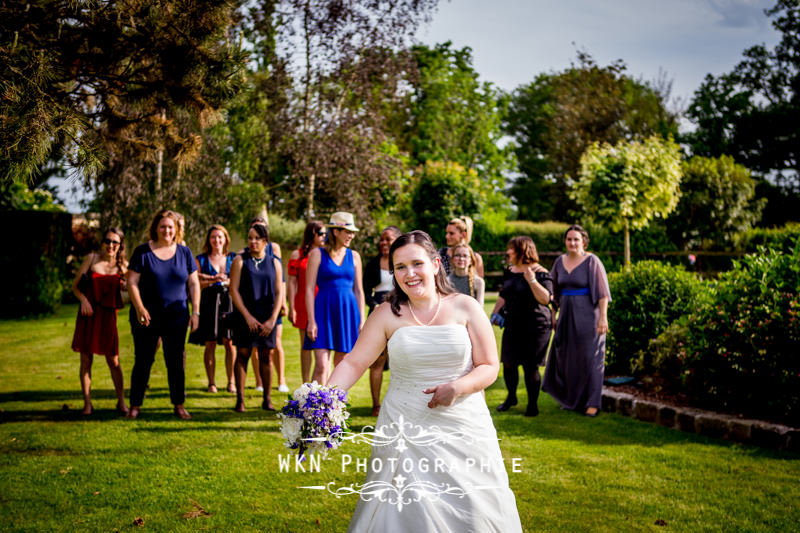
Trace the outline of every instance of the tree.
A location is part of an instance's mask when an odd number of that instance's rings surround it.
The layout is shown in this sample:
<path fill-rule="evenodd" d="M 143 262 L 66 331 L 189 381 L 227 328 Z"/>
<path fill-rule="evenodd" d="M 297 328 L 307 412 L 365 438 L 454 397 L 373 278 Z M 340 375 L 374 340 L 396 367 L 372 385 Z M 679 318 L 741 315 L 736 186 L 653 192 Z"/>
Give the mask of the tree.
<path fill-rule="evenodd" d="M 510 189 L 522 218 L 534 220 L 562 219 L 575 207 L 569 200 L 569 190 L 580 169 L 580 157 L 592 142 L 615 144 L 620 141 L 639 139 L 655 134 L 665 137 L 677 134 L 677 115 L 667 109 L 671 84 L 663 77 L 652 84 L 634 80 L 625 74 L 626 66 L 621 60 L 601 68 L 586 52 L 578 52 L 578 63 L 560 73 L 542 74 L 529 84 L 521 86 L 514 91 L 504 126 L 506 132 L 515 139 L 515 150 L 521 175 Z"/>
<path fill-rule="evenodd" d="M 407 104 L 398 108 L 393 119 L 398 126 L 393 132 L 400 148 L 409 154 L 409 164 L 416 166 L 431 161 L 454 162 L 467 169 L 474 169 L 480 178 L 499 191 L 505 188 L 506 175 L 515 165 L 513 154 L 510 149 L 499 147 L 502 135 L 501 124 L 508 101 L 506 96 L 487 82 L 480 82 L 478 74 L 473 68 L 471 48 L 466 47 L 460 50 L 452 49 L 450 41 L 433 47 L 417 45 L 410 50 L 419 75 L 409 80 L 414 89 L 408 96 Z"/>
<path fill-rule="evenodd" d="M 486 188 L 473 169 L 466 169 L 457 163 L 449 162 L 428 161 L 421 168 L 421 173 L 411 193 L 410 209 L 408 215 L 413 227 L 425 230 L 436 240 L 443 234 L 448 221 L 457 216 L 464 215 L 475 216 L 485 204 Z"/>
<path fill-rule="evenodd" d="M 614 231 L 624 231 L 625 239 L 624 250 L 625 264 L 630 265 L 630 230 L 645 228 L 654 217 L 664 218 L 676 208 L 680 194 L 681 168 L 680 148 L 672 139 L 664 140 L 656 135 L 641 141 L 622 141 L 613 146 L 609 144 L 592 143 L 581 158 L 580 178 L 575 184 L 570 195 L 594 221 L 608 225 Z"/>
<path fill-rule="evenodd" d="M 732 157 L 706 158 L 699 155 L 682 162 L 681 196 L 676 209 L 669 216 L 666 226 L 674 242 L 685 249 L 698 246 L 703 249 L 731 245 L 735 236 L 753 227 L 760 218 L 765 199 L 754 200 L 756 181 L 750 175 L 750 171 L 745 167 L 736 163 Z"/>
<path fill-rule="evenodd" d="M 800 132 L 797 126 L 800 121 L 800 3 L 796 0 L 777 0 L 776 5 L 764 12 L 775 20 L 771 23 L 782 35 L 780 42 L 770 51 L 763 45 L 753 46 L 744 51 L 744 59 L 729 73 L 716 77 L 708 75 L 696 92 L 686 114 L 697 128 L 684 137 L 693 154 L 709 157 L 729 155 L 762 178 L 767 178 L 784 192 L 775 197 L 785 209 L 778 209 L 771 205 L 767 210 L 770 222 L 776 222 L 777 211 L 782 211 L 785 220 L 798 220 L 800 209 Z"/>
<path fill-rule="evenodd" d="M 385 131 L 383 110 L 386 104 L 399 98 L 402 80 L 411 67 L 407 54 L 399 53 L 409 47 L 411 37 L 421 21 L 426 20 L 437 0 L 418 0 L 343 2 L 336 0 L 283 0 L 277 3 L 276 17 L 281 21 L 279 29 L 283 46 L 276 55 L 285 64 L 294 83 L 280 131 L 281 141 L 295 196 L 304 198 L 306 216 L 313 217 L 319 196 L 327 209 L 347 206 L 363 220 L 371 218 L 371 210 L 377 207 L 381 189 L 395 186 L 390 179 L 400 165 Z M 301 60 L 293 63 L 299 49 Z"/>
<path fill-rule="evenodd" d="M 244 64 L 244 51 L 227 39 L 237 5 L 232 2 L 167 0 L 159 2 L 132 0 L 127 2 L 54 0 L 45 2 L 3 2 L 0 7 L 0 91 L 4 96 L 0 103 L 0 135 L 5 141 L 0 160 L 4 180 L 31 179 L 48 158 L 66 158 L 72 167 L 90 177 L 98 174 L 110 154 L 132 151 L 139 157 L 152 162 L 167 155 L 183 167 L 199 155 L 198 130 L 219 120 L 219 109 L 238 89 Z M 196 117 L 199 128 L 179 132 L 174 119 L 182 112 Z"/>

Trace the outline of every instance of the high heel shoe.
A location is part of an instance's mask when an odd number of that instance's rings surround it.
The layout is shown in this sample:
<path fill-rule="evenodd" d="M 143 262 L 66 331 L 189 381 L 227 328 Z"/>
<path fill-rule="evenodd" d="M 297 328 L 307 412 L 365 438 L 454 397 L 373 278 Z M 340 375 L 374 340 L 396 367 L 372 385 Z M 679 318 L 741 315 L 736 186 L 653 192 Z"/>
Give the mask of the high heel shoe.
<path fill-rule="evenodd" d="M 500 412 L 504 412 L 509 410 L 513 406 L 517 405 L 518 402 L 516 398 L 507 398 L 504 402 L 497 406 L 496 410 Z"/>

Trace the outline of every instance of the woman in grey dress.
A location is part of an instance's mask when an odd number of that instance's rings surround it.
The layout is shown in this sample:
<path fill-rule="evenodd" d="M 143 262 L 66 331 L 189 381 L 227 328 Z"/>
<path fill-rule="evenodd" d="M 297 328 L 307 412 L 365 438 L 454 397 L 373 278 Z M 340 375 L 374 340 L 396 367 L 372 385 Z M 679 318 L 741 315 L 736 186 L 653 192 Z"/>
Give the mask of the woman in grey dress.
<path fill-rule="evenodd" d="M 568 228 L 565 234 L 566 253 L 555 260 L 551 273 L 554 284 L 554 301 L 560 309 L 551 354 L 547 362 L 542 389 L 553 397 L 563 408 L 582 412 L 587 416 L 596 417 L 600 407 L 604 370 L 605 342 L 608 329 L 607 307 L 611 297 L 606 273 L 602 262 L 594 255 L 584 250 L 590 239 L 582 226 L 574 225 Z"/>

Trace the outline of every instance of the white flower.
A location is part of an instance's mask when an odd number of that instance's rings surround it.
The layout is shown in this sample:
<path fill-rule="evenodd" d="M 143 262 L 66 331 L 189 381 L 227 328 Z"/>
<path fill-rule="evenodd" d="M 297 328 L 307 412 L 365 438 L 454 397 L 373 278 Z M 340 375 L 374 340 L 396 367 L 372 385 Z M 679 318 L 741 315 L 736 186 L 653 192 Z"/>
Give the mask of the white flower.
<path fill-rule="evenodd" d="M 284 437 L 290 443 L 296 442 L 301 436 L 304 420 L 302 419 L 291 417 L 282 417 L 281 432 Z"/>

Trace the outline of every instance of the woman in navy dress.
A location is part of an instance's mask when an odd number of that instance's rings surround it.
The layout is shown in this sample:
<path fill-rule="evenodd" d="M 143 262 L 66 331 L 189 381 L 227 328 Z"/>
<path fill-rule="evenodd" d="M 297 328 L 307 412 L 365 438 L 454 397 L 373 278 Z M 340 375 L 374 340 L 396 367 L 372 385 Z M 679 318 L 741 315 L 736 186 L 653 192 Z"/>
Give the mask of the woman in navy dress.
<path fill-rule="evenodd" d="M 215 376 L 216 366 L 215 349 L 218 343 L 224 345 L 228 392 L 236 392 L 233 374 L 233 365 L 235 354 L 232 339 L 232 333 L 225 319 L 232 311 L 232 303 L 229 293 L 229 277 L 231 265 L 236 254 L 228 250 L 230 239 L 228 232 L 222 225 L 214 224 L 209 228 L 204 245 L 204 252 L 197 256 L 198 275 L 201 288 L 200 315 L 199 328 L 188 337 L 190 343 L 204 346 L 204 360 L 208 382 L 208 392 L 217 393 Z"/>
<path fill-rule="evenodd" d="M 248 232 L 248 249 L 234 260 L 231 269 L 230 293 L 238 313 L 234 321 L 234 342 L 237 348 L 237 355 L 235 367 L 237 392 L 236 412 L 245 412 L 244 396 L 247 366 L 254 347 L 258 351 L 259 369 L 264 386 L 262 408 L 270 411 L 274 410 L 271 399 L 270 351 L 276 346 L 276 325 L 284 299 L 280 260 L 272 254 L 268 253 L 269 239 L 267 227 L 261 224 L 254 224 Z"/>
<path fill-rule="evenodd" d="M 357 230 L 352 213 L 339 212 L 332 214 L 328 227 L 328 238 L 324 247 L 310 251 L 306 277 L 305 295 L 308 318 L 307 335 L 309 342 L 308 347 L 314 349 L 315 361 L 312 379 L 321 384 L 326 383 L 330 373 L 330 351 L 335 352 L 334 365 L 338 364 L 346 353 L 350 352 L 355 344 L 363 323 L 365 301 L 362 284 L 362 265 L 360 255 L 349 247 Z M 315 286 L 319 291 L 315 297 Z"/>
<path fill-rule="evenodd" d="M 542 390 L 550 394 L 563 408 L 583 412 L 586 416 L 595 417 L 600 409 L 603 382 L 606 334 L 608 330 L 607 307 L 611 297 L 606 273 L 602 262 L 594 255 L 584 250 L 589 240 L 588 234 L 581 226 L 573 225 L 564 233 L 567 253 L 556 259 L 551 271 L 554 284 L 554 301 L 560 309 L 553 344 L 553 350 L 546 366 Z"/>
<path fill-rule="evenodd" d="M 171 402 L 176 415 L 183 419 L 191 418 L 184 406 L 185 396 L 185 342 L 187 325 L 193 331 L 198 328 L 200 313 L 199 309 L 200 289 L 195 260 L 189 248 L 178 243 L 184 239 L 178 225 L 179 216 L 171 210 L 162 210 L 156 214 L 150 226 L 150 242 L 138 246 L 131 257 L 128 273 L 128 290 L 132 303 L 130 317 L 135 354 L 131 381 L 129 418 L 137 418 L 142 404 L 160 338 L 167 370 Z M 191 297 L 192 312 L 190 317 L 187 303 Z"/>

